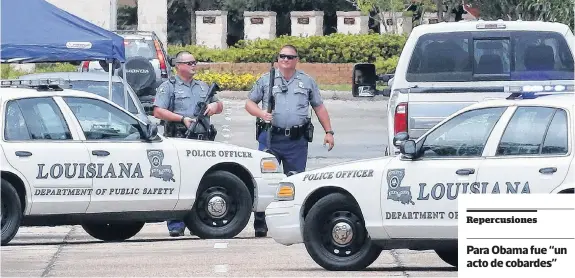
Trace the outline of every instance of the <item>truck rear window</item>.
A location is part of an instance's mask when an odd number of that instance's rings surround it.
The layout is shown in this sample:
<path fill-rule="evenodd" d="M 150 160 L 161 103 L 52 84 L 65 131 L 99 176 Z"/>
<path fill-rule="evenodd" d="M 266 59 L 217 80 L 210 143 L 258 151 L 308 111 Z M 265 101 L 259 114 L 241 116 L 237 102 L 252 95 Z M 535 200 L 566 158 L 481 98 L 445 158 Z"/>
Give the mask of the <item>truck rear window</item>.
<path fill-rule="evenodd" d="M 485 80 L 502 81 L 574 80 L 574 65 L 573 56 L 564 37 L 560 33 L 536 31 L 495 31 L 493 32 L 461 32 L 437 33 L 424 35 L 418 40 L 407 70 L 406 80 L 410 82 L 464 82 Z"/>
<path fill-rule="evenodd" d="M 126 57 L 129 58 L 139 56 L 149 59 L 157 59 L 155 48 L 153 41 L 142 40 L 132 39 L 124 39 Z"/>

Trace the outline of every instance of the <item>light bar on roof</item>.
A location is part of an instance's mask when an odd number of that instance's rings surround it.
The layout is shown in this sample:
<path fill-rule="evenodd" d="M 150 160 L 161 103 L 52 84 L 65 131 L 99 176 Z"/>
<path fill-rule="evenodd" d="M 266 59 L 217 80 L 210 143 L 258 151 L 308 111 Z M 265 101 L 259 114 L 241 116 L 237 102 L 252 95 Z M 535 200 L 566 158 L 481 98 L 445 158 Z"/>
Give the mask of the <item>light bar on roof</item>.
<path fill-rule="evenodd" d="M 525 86 L 514 86 L 510 87 L 510 92 L 514 93 L 527 92 L 570 92 L 568 91 L 573 92 L 575 91 L 575 86 L 573 85 L 529 85 Z"/>
<path fill-rule="evenodd" d="M 25 86 L 30 87 L 51 86 L 63 86 L 61 85 L 67 86 L 68 84 L 69 83 L 65 80 L 60 78 L 52 79 L 45 78 L 41 79 L 22 79 L 2 80 L 0 81 L 0 85 L 3 86 Z"/>

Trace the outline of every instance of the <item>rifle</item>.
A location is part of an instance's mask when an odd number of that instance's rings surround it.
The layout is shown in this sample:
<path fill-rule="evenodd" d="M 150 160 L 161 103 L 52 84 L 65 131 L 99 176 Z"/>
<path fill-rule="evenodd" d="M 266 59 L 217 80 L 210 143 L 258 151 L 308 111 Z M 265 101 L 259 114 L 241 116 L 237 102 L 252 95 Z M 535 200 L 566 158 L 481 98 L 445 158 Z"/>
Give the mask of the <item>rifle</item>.
<path fill-rule="evenodd" d="M 275 102 L 273 94 L 273 89 L 275 78 L 275 73 L 274 60 L 272 60 L 269 75 L 270 80 L 269 81 L 269 90 L 268 103 L 267 110 L 266 108 L 267 113 L 272 113 L 274 107 Z M 268 122 L 266 122 L 263 129 L 267 132 L 266 143 L 266 149 L 263 151 L 273 154 L 271 150 L 272 125 L 272 121 Z"/>
<path fill-rule="evenodd" d="M 187 130 L 185 134 L 185 138 L 190 139 L 190 135 L 193 134 L 198 124 L 200 124 L 205 132 L 199 132 L 198 139 L 202 140 L 203 138 L 202 133 L 205 133 L 208 140 L 212 141 L 216 138 L 217 131 L 212 124 L 208 124 L 208 120 L 206 115 L 204 115 L 207 108 L 208 104 L 210 104 L 217 91 L 221 91 L 219 87 L 215 81 L 209 88 L 207 96 L 201 101 L 197 103 L 195 108 L 194 115 L 197 119 L 190 126 Z"/>

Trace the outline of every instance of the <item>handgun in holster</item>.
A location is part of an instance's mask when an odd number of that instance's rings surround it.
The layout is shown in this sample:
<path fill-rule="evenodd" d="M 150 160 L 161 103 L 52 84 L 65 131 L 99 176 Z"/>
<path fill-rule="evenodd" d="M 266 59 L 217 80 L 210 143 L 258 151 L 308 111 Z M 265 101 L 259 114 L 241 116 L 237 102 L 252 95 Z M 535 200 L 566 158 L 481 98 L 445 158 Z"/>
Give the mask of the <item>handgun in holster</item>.
<path fill-rule="evenodd" d="M 304 137 L 309 143 L 313 142 L 314 128 L 313 121 L 312 123 L 311 117 L 307 117 L 307 122 L 305 128 Z"/>

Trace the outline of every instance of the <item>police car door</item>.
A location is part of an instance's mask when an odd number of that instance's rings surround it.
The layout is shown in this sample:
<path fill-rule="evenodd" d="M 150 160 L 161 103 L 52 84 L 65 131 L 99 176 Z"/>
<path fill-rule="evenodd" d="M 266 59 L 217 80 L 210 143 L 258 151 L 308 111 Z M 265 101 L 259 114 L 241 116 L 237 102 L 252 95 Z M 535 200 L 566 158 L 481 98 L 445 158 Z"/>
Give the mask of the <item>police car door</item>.
<path fill-rule="evenodd" d="M 148 142 L 141 139 L 144 133 L 144 126 L 131 114 L 123 111 L 106 102 L 91 98 L 71 98 L 63 98 L 74 112 L 83 131 L 85 142 L 90 155 L 90 166 L 87 171 L 91 171 L 94 175 L 93 184 L 94 192 L 87 213 L 94 213 L 99 212 L 172 210 L 177 202 L 180 182 L 178 157 L 175 148 L 171 144 L 160 141 Z"/>
<path fill-rule="evenodd" d="M 490 140 L 486 160 L 481 165 L 478 178 L 483 186 L 487 186 L 489 193 L 500 194 L 516 194 L 549 193 L 563 183 L 567 183 L 566 178 L 572 158 L 572 132 L 570 127 L 573 123 L 568 120 L 573 118 L 563 108 L 536 106 L 520 106 L 509 108 L 514 113 L 505 128 Z M 567 178 L 572 182 L 574 177 Z"/>
<path fill-rule="evenodd" d="M 7 101 L 4 108 L 3 149 L 9 164 L 24 176 L 30 187 L 31 202 L 32 202 L 30 214 L 53 214 L 84 213 L 89 205 L 92 188 L 92 179 L 83 174 L 83 167 L 90 159 L 86 148 L 78 136 L 74 127 L 70 126 L 55 99 L 51 97 L 32 97 Z"/>
<path fill-rule="evenodd" d="M 464 112 L 437 126 L 417 141 L 417 145 L 421 150 L 421 156 L 413 160 L 404 158 L 400 155 L 393 159 L 385 173 L 381 200 L 384 227 L 392 238 L 443 237 L 453 238 L 457 236 L 457 199 L 459 195 L 480 190 L 477 183 L 477 175 L 482 159 L 483 151 L 491 132 L 506 108 L 497 108 L 480 109 Z"/>

